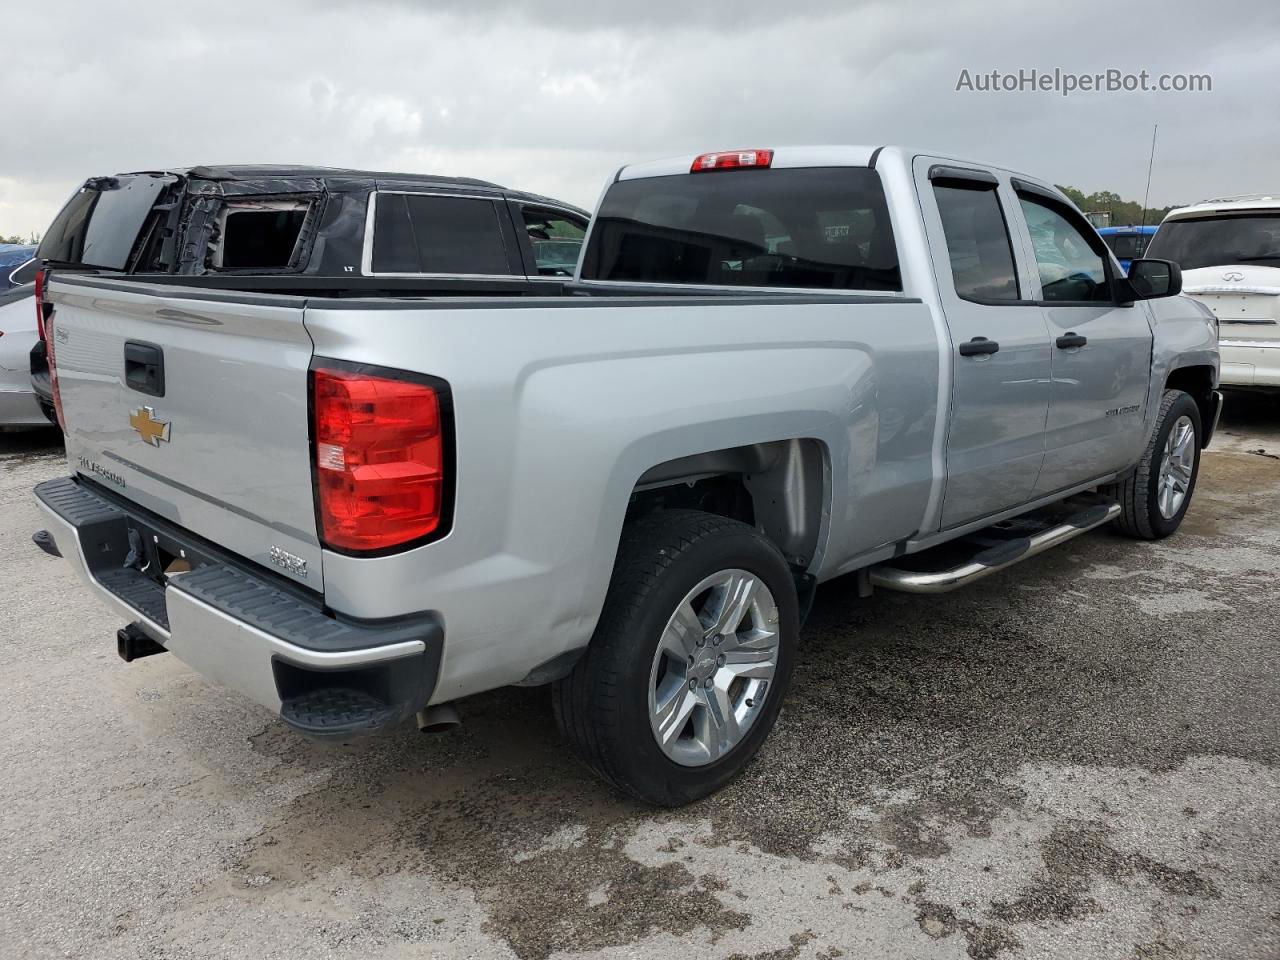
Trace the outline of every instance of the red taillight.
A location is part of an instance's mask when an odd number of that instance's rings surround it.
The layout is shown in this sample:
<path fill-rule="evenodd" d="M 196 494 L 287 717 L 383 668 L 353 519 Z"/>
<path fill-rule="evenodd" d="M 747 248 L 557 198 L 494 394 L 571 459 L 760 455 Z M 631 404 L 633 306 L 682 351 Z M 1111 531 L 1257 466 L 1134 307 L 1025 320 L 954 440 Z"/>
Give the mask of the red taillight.
<path fill-rule="evenodd" d="M 39 269 L 36 274 L 34 281 L 34 299 L 37 316 L 37 328 L 39 339 L 47 341 L 46 328 L 46 321 L 44 297 L 44 293 L 46 282 L 46 273 L 45 269 Z"/>
<path fill-rule="evenodd" d="M 317 368 L 312 371 L 315 473 L 321 536 L 327 546 L 364 553 L 395 547 L 440 532 L 445 512 L 445 441 L 440 390 L 426 383 L 334 368 Z"/>
<path fill-rule="evenodd" d="M 54 313 L 53 304 L 44 302 L 44 293 L 47 281 L 47 272 L 43 268 L 36 273 L 34 295 L 36 304 L 39 338 L 45 342 L 46 358 L 50 376 L 50 388 L 58 424 L 65 434 L 66 429 L 63 408 L 61 402 L 54 343 L 55 337 L 51 335 Z"/>
<path fill-rule="evenodd" d="M 729 151 L 702 154 L 695 159 L 689 172 L 706 172 L 718 170 L 755 168 L 767 168 L 771 166 L 774 150 L 768 149 Z"/>

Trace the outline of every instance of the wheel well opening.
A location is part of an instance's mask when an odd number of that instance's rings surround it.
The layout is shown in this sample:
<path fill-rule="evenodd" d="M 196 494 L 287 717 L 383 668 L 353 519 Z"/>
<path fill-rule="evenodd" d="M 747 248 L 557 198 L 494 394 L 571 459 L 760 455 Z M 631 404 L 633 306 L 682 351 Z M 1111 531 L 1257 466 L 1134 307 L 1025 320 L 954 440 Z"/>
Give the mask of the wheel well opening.
<path fill-rule="evenodd" d="M 1182 390 L 1190 395 L 1196 403 L 1200 413 L 1203 437 L 1211 427 L 1214 405 L 1213 398 L 1214 382 L 1213 369 L 1210 365 L 1184 367 L 1171 371 L 1166 381 L 1165 388 Z"/>
<path fill-rule="evenodd" d="M 717 450 L 675 459 L 653 467 L 641 477 L 632 494 L 628 510 L 628 520 L 658 509 L 695 509 L 734 519 L 757 527 L 774 542 L 793 566 L 806 571 L 816 558 L 828 487 L 825 446 L 818 440 L 796 439 Z"/>
<path fill-rule="evenodd" d="M 756 524 L 754 506 L 749 492 L 740 475 L 721 475 L 668 483 L 634 491 L 628 506 L 627 519 L 632 520 L 659 509 L 692 509 L 732 518 L 752 525 Z"/>

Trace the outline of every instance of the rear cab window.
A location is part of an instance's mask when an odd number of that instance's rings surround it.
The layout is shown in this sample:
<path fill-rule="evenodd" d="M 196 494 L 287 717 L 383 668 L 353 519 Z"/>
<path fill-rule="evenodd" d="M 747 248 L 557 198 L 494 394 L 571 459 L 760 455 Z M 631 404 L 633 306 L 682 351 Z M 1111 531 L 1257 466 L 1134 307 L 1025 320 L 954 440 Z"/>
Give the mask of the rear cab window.
<path fill-rule="evenodd" d="M 902 283 L 896 246 L 881 180 L 873 169 L 856 167 L 744 169 L 622 180 L 611 186 L 596 215 L 582 266 L 581 279 L 612 282 L 799 289 L 902 291 Z"/>
<path fill-rule="evenodd" d="M 515 274 L 500 220 L 508 214 L 498 206 L 502 198 L 379 191 L 370 196 L 372 237 L 366 244 L 366 275 L 444 276 L 511 276 Z"/>

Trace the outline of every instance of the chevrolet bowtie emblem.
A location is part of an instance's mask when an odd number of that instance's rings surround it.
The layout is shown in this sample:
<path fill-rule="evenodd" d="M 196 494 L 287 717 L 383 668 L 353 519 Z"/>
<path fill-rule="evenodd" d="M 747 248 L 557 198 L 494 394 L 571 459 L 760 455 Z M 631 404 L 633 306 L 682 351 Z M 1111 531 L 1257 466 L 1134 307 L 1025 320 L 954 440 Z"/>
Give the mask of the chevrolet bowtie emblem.
<path fill-rule="evenodd" d="M 153 408 L 145 406 L 133 412 L 129 419 L 129 423 L 148 445 L 158 447 L 160 442 L 169 442 L 170 422 L 156 419 Z"/>

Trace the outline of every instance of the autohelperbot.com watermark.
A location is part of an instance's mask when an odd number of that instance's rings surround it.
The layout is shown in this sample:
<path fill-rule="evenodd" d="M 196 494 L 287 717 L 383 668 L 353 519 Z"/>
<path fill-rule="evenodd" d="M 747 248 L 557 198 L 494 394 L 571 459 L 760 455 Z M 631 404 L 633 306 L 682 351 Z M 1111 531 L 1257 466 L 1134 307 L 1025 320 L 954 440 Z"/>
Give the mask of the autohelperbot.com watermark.
<path fill-rule="evenodd" d="M 1056 93 L 1064 97 L 1079 93 L 1124 93 L 1144 92 L 1203 93 L 1212 92 L 1212 76 L 1208 74 L 1186 73 L 1155 73 L 1145 70 L 1134 72 L 1113 68 L 1091 73 L 1078 73 L 1055 68 L 1051 70 L 1032 68 L 1013 71 L 979 71 L 962 68 L 956 83 L 955 92 L 998 93 L 1012 93 L 1027 92 Z"/>

